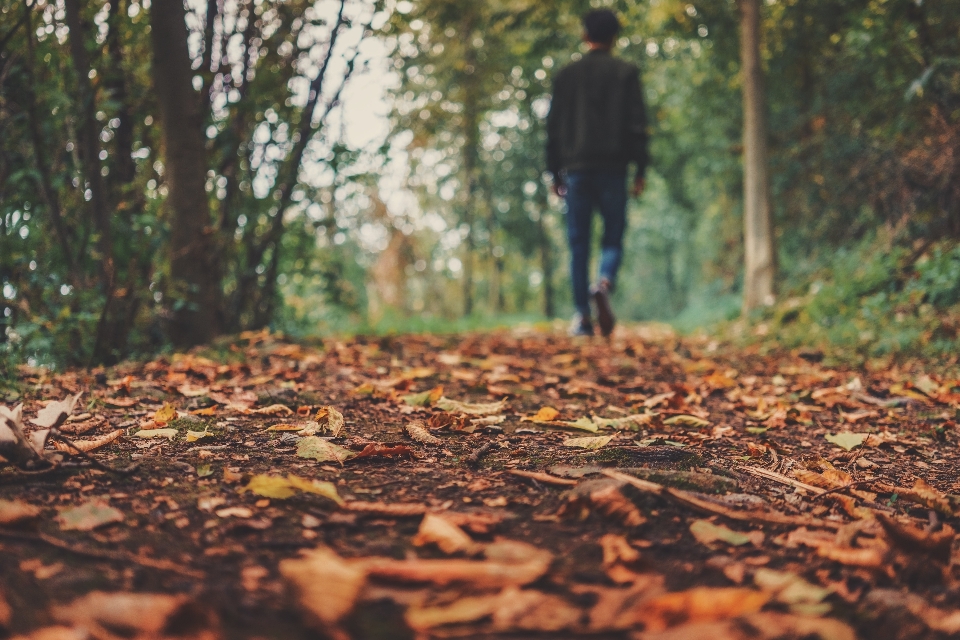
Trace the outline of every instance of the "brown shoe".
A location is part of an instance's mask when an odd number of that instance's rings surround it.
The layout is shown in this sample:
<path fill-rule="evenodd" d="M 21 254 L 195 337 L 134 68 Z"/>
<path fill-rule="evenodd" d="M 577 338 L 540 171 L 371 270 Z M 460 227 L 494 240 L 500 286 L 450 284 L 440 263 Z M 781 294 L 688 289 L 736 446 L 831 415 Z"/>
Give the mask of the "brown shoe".
<path fill-rule="evenodd" d="M 592 290 L 593 298 L 597 308 L 599 329 L 603 337 L 609 337 L 612 333 L 615 323 L 615 319 L 609 297 L 610 283 L 607 279 L 603 278 L 598 283 Z"/>

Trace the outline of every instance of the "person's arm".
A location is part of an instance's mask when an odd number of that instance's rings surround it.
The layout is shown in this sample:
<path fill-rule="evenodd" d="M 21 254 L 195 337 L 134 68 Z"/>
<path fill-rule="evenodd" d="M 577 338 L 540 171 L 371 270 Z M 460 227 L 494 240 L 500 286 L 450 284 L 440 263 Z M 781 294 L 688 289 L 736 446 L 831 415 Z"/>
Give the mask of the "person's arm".
<path fill-rule="evenodd" d="M 649 160 L 646 110 L 639 70 L 636 69 L 629 75 L 625 94 L 628 119 L 627 133 L 628 137 L 628 160 L 636 165 L 636 172 L 633 185 L 632 193 L 634 197 L 638 197 L 643 191 L 645 187 L 645 172 Z"/>
<path fill-rule="evenodd" d="M 561 172 L 562 164 L 560 146 L 560 131 L 563 105 L 560 95 L 560 79 L 559 75 L 554 79 L 553 94 L 547 120 L 547 135 L 546 150 L 547 170 L 553 177 L 553 190 L 555 194 L 562 197 L 565 193 L 566 189 Z"/>

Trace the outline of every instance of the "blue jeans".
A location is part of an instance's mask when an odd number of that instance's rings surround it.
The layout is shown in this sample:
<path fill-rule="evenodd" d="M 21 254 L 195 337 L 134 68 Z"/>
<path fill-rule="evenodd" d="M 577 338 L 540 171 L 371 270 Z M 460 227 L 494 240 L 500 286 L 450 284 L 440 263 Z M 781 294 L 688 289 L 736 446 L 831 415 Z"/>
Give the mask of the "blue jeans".
<path fill-rule="evenodd" d="M 612 289 L 622 260 L 622 242 L 626 224 L 626 206 L 627 202 L 626 169 L 596 169 L 590 170 L 569 171 L 566 176 L 567 232 L 571 255 L 571 273 L 574 301 L 577 310 L 585 318 L 590 318 L 588 273 L 590 257 L 592 222 L 594 210 L 598 208 L 603 221 L 603 231 L 599 271 L 600 277 L 608 279 Z"/>

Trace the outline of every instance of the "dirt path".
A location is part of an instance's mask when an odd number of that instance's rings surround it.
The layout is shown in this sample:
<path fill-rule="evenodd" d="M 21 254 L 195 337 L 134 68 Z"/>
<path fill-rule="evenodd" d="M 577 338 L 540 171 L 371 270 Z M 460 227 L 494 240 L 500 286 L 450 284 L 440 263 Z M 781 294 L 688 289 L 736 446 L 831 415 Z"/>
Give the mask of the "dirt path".
<path fill-rule="evenodd" d="M 827 369 L 815 355 L 746 353 L 645 328 L 623 330 L 610 344 L 533 331 L 326 341 L 315 348 L 284 343 L 264 334 L 247 335 L 230 348 L 108 370 L 23 374 L 23 426 L 28 434 L 45 403 L 83 393 L 61 429 L 66 438 L 98 444 L 88 455 L 110 468 L 138 467 L 127 475 L 92 468 L 68 450 L 58 468 L 25 473 L 6 463 L 0 469 L 0 629 L 35 638 L 309 638 L 321 631 L 331 638 L 525 637 L 682 638 L 931 638 L 960 633 L 960 600 L 953 561 L 958 459 L 955 423 L 960 385 L 918 365 L 889 371 Z"/>

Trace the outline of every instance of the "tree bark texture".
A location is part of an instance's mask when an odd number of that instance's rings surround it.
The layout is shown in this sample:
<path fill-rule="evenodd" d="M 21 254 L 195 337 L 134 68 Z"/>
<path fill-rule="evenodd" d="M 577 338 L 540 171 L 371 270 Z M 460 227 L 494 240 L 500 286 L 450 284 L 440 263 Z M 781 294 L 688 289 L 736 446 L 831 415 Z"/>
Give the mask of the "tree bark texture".
<path fill-rule="evenodd" d="M 161 135 L 164 165 L 164 177 L 168 190 L 166 204 L 170 235 L 170 281 L 168 289 L 170 312 L 169 335 L 177 347 L 187 347 L 207 342 L 218 334 L 221 285 L 220 267 L 208 199 L 205 187 L 207 168 L 202 114 L 199 97 L 192 87 L 192 72 L 188 49 L 184 7 L 181 0 L 154 0 L 151 10 L 151 42 L 153 53 L 152 75 L 161 119 Z"/>
<path fill-rule="evenodd" d="M 744 114 L 744 226 L 745 262 L 743 312 L 747 313 L 756 308 L 773 302 L 776 271 L 775 240 L 771 214 L 767 148 L 766 104 L 763 73 L 760 56 L 760 0 L 738 0 L 741 22 L 741 55 Z"/>

